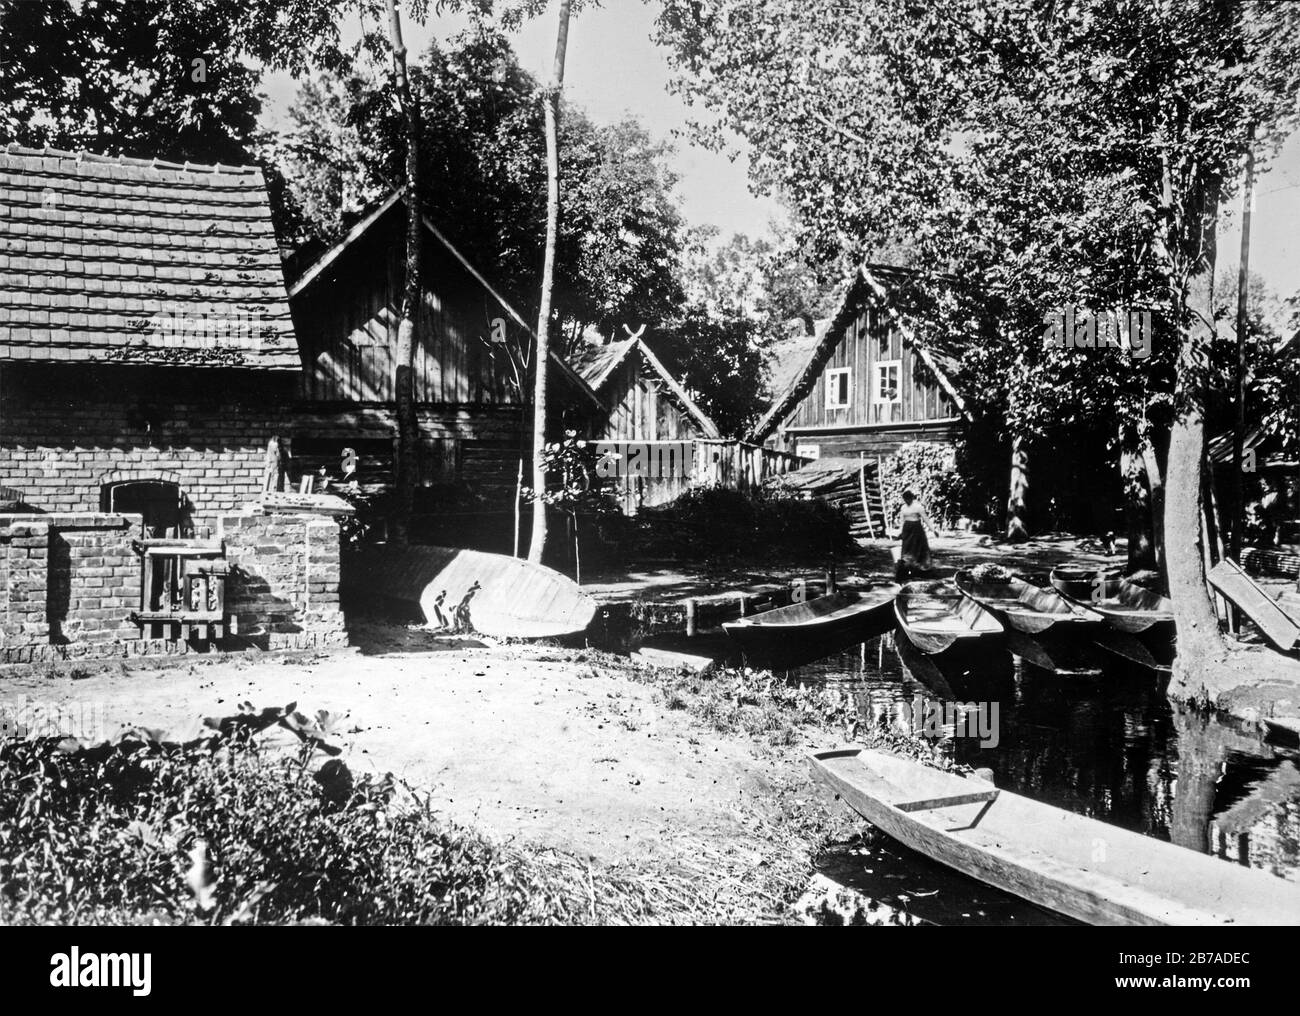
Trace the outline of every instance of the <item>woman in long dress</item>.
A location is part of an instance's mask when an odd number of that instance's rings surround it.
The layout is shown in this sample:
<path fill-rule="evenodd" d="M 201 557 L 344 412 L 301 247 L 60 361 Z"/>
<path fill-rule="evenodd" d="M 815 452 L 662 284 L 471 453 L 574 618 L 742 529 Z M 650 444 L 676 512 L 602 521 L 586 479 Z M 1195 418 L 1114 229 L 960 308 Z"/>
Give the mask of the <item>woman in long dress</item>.
<path fill-rule="evenodd" d="M 924 508 L 911 490 L 905 490 L 902 495 L 904 503 L 899 510 L 901 549 L 897 571 L 901 574 L 912 571 L 928 571 L 931 567 L 931 556 L 926 533 L 927 526 L 933 531 L 933 526 L 930 522 Z"/>

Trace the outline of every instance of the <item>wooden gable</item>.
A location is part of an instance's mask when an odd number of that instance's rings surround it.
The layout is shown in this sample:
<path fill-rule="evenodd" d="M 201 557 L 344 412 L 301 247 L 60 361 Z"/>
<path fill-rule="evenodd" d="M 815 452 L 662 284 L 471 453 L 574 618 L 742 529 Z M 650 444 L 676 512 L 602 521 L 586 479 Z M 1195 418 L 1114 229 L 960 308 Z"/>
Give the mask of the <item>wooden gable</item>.
<path fill-rule="evenodd" d="M 390 203 L 378 222 L 357 237 L 306 287 L 294 286 L 292 301 L 304 371 L 302 397 L 310 402 L 394 402 L 394 371 L 404 272 L 401 202 Z M 415 389 L 417 403 L 518 405 L 523 402 L 501 339 L 517 348 L 526 338 L 523 328 L 451 251 L 440 243 L 426 242 L 422 249 L 422 288 L 416 332 Z"/>
<path fill-rule="evenodd" d="M 786 428 L 831 428 L 923 422 L 954 418 L 959 410 L 930 367 L 905 338 L 889 314 L 869 301 L 860 301 L 853 314 L 839 324 L 837 334 L 828 337 L 833 344 L 810 389 L 785 420 Z"/>
<path fill-rule="evenodd" d="M 605 409 L 603 419 L 596 428 L 597 434 L 609 440 L 669 441 L 719 437 L 716 426 L 691 398 L 644 342 L 636 337 L 603 345 L 591 345 L 577 351 L 571 359 L 576 372 L 598 395 Z"/>
<path fill-rule="evenodd" d="M 634 349 L 611 374 L 601 389 L 602 398 L 608 407 L 609 414 L 604 436 L 612 440 L 659 441 L 687 440 L 707 436 L 700 425 L 680 403 L 655 371 L 651 369 L 639 349 Z"/>
<path fill-rule="evenodd" d="M 745 440 L 764 444 L 779 433 L 847 432 L 869 429 L 900 431 L 949 424 L 968 415 L 963 400 L 948 375 L 958 362 L 947 342 L 943 351 L 918 344 L 909 325 L 891 306 L 890 293 L 903 269 L 864 265 L 851 280 L 837 313 L 817 335 L 800 368 L 790 372 L 788 364 L 777 363 L 788 382 Z"/>

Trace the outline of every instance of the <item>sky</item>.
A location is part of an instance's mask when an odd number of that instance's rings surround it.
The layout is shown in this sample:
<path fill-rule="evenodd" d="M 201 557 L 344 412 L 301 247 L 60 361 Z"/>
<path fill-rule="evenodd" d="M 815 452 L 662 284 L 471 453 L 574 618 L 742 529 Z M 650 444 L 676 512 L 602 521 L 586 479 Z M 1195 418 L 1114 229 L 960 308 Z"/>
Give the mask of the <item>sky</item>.
<path fill-rule="evenodd" d="M 635 0 L 605 0 L 604 6 L 577 14 L 571 22 L 564 84 L 567 101 L 580 105 L 598 122 L 611 122 L 631 113 L 654 135 L 676 141 L 675 167 L 680 177 L 678 192 L 684 216 L 691 224 L 716 226 L 724 237 L 739 231 L 753 236 L 769 235 L 787 220 L 782 207 L 773 199 L 751 194 L 748 182 L 748 164 L 742 150 L 736 159 L 692 145 L 680 133 L 693 115 L 702 115 L 667 90 L 671 74 L 666 53 L 652 41 L 653 23 L 659 5 Z M 1251 233 L 1250 267 L 1282 299 L 1300 291 L 1300 132 L 1291 136 L 1272 166 L 1258 177 Z M 522 66 L 541 80 L 548 79 L 554 52 L 556 23 L 553 9 L 527 24 L 512 38 Z M 468 23 L 462 19 L 442 17 L 422 26 L 408 22 L 404 26 L 408 51 L 421 52 L 431 37 L 446 39 Z M 1240 202 L 1226 210 L 1221 222 L 1219 256 L 1222 269 L 1235 272 L 1240 246 Z M 295 86 L 286 78 L 274 76 L 266 81 L 272 117 L 292 99 Z"/>

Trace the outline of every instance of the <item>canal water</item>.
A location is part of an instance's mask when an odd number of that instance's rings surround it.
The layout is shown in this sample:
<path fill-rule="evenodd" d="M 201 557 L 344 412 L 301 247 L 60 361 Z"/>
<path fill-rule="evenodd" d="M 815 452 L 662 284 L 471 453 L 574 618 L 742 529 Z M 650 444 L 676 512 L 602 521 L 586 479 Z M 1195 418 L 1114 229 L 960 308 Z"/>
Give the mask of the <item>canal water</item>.
<path fill-rule="evenodd" d="M 998 786 L 1093 818 L 1220 857 L 1226 863 L 1250 865 L 1300 882 L 1300 753 L 1294 745 L 1274 744 L 1244 725 L 1200 714 L 1168 701 L 1164 692 L 1169 676 L 1087 647 L 1069 646 L 1067 674 L 1041 668 L 995 644 L 958 663 L 918 655 L 899 633 L 890 633 L 814 662 L 784 671 L 791 682 L 831 684 L 855 696 L 861 725 L 895 725 L 929 738 L 952 760 L 992 770 Z M 839 920 L 992 924 L 1057 924 L 1069 921 L 937 865 L 873 831 L 863 822 L 864 836 L 835 848 L 820 860 L 821 873 L 804 901 L 820 922 L 837 924 Z"/>

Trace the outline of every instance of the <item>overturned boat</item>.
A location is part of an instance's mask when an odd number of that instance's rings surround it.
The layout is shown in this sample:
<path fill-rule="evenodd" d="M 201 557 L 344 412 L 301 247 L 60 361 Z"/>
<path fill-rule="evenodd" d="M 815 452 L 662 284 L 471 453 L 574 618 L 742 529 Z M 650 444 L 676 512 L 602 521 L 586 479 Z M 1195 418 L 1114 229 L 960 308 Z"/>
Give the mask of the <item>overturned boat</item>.
<path fill-rule="evenodd" d="M 457 548 L 417 545 L 395 546 L 376 544 L 351 552 L 344 568 L 345 588 L 350 595 L 386 603 L 406 616 L 439 630 L 479 633 L 494 637 L 543 638 L 582 633 L 595 617 L 596 604 L 572 579 L 548 567 L 505 555 Z"/>

